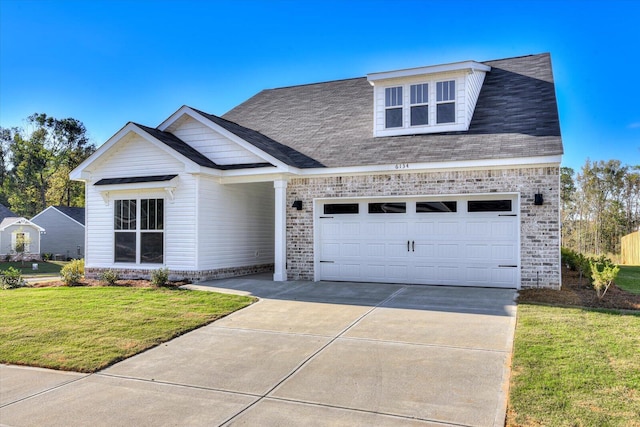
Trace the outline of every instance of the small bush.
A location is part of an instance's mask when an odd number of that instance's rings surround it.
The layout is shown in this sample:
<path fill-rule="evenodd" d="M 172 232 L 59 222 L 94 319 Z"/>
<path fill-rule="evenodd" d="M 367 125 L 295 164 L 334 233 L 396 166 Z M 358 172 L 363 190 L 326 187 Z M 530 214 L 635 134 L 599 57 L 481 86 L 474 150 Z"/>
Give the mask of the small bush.
<path fill-rule="evenodd" d="M 604 256 L 590 262 L 591 276 L 593 280 L 593 285 L 596 291 L 598 299 L 602 299 L 620 271 L 620 268 L 612 263 L 609 259 Z"/>
<path fill-rule="evenodd" d="M 99 274 L 100 281 L 101 280 L 107 282 L 107 284 L 112 286 L 116 284 L 116 283 L 120 278 L 117 272 L 112 270 L 107 270 Z"/>
<path fill-rule="evenodd" d="M 71 286 L 77 284 L 84 275 L 84 258 L 79 260 L 74 260 L 70 262 L 61 269 L 60 273 L 63 281 L 66 285 Z"/>
<path fill-rule="evenodd" d="M 167 268 L 160 268 L 162 269 L 155 270 L 151 272 L 151 282 L 154 286 L 159 287 L 166 285 L 168 281 L 169 273 L 169 269 Z"/>
<path fill-rule="evenodd" d="M 10 289 L 17 288 L 25 286 L 25 282 L 22 276 L 21 271 L 13 267 L 9 267 L 5 270 L 0 271 L 0 283 L 3 289 Z"/>
<path fill-rule="evenodd" d="M 51 253 L 43 253 L 42 256 L 42 260 L 44 261 L 48 261 L 53 259 L 53 254 Z"/>

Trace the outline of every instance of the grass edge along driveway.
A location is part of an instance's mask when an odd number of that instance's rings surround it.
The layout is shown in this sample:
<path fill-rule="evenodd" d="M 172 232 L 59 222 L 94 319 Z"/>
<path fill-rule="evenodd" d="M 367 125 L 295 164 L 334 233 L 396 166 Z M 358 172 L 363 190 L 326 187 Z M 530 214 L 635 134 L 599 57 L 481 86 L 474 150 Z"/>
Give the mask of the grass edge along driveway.
<path fill-rule="evenodd" d="M 229 314 L 254 302 L 255 298 L 209 292 L 159 288 L 99 287 L 50 287 L 46 288 L 24 288 L 0 291 L 0 363 L 25 365 L 81 372 L 94 372 Z"/>
<path fill-rule="evenodd" d="M 640 347 L 640 313 L 556 307 L 530 304 L 519 304 L 514 349 L 507 426 L 640 426 L 640 372 L 637 352 Z"/>

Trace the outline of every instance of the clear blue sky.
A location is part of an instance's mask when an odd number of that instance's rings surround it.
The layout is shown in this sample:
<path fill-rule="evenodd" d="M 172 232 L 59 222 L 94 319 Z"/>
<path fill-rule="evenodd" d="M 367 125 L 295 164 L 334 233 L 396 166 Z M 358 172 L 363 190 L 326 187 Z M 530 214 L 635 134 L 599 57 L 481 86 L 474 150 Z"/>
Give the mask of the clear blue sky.
<path fill-rule="evenodd" d="M 629 0 L 483 1 L 405 1 L 401 0 L 375 1 L 193 1 L 189 0 L 107 1 L 0 0 L 0 127 L 24 126 L 26 117 L 38 111 L 59 118 L 72 117 L 84 122 L 95 145 L 100 145 L 129 121 L 155 127 L 184 104 L 219 115 L 263 89 L 362 76 L 374 72 L 467 60 L 483 61 L 550 51 L 552 58 L 565 152 L 563 164 L 579 170 L 588 156 L 592 160 L 618 159 L 627 164 L 640 164 L 640 1 Z"/>

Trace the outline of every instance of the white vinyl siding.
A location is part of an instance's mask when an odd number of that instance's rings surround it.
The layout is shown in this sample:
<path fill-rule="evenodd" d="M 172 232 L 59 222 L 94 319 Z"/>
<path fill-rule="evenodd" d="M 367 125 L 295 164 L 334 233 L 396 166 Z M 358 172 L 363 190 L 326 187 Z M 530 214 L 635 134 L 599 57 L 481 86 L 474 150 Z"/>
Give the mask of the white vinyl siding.
<path fill-rule="evenodd" d="M 472 119 L 481 88 L 485 78 L 486 73 L 478 72 L 469 73 L 466 77 L 465 86 L 467 89 L 465 116 L 465 122 L 469 124 Z"/>
<path fill-rule="evenodd" d="M 241 184 L 218 184 L 214 178 L 199 177 L 198 189 L 199 212 L 198 243 L 198 263 L 201 270 L 274 263 L 274 190 L 272 182 Z"/>
<path fill-rule="evenodd" d="M 186 270 L 195 268 L 196 199 L 195 188 L 195 178 L 191 175 L 183 173 L 184 164 L 172 156 L 138 136 L 130 135 L 113 147 L 110 152 L 92 166 L 92 174 L 97 178 L 87 184 L 86 193 L 86 223 L 87 243 L 85 262 L 88 267 L 105 268 L 127 267 L 148 269 L 148 265 L 114 263 L 114 200 L 150 198 L 165 198 L 165 266 L 171 269 Z M 93 185 L 99 178 L 144 176 L 178 174 L 175 183 L 174 200 L 169 200 L 167 193 L 162 189 L 135 189 L 124 185 L 122 190 L 109 191 L 107 205 L 100 192 L 100 186 Z"/>
<path fill-rule="evenodd" d="M 170 131 L 177 137 L 204 155 L 217 164 L 221 165 L 240 164 L 263 163 L 265 160 L 226 138 L 219 133 L 190 117 L 186 116 L 170 127 Z"/>

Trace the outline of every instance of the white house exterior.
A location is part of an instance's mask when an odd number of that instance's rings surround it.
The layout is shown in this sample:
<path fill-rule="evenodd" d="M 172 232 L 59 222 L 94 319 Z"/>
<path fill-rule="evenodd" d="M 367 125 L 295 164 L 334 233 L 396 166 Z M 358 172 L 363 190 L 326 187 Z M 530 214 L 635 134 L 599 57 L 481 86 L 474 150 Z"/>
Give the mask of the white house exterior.
<path fill-rule="evenodd" d="M 41 233 L 45 232 L 45 229 L 23 217 L 20 217 L 1 204 L 0 206 L 0 255 L 12 259 L 18 256 L 27 259 L 39 259 L 40 255 L 40 237 Z"/>
<path fill-rule="evenodd" d="M 504 287 L 560 287 L 559 170 L 563 150 L 549 54 L 542 54 L 480 63 L 471 61 L 372 74 L 366 77 L 262 91 L 219 118 L 184 105 L 155 129 L 129 122 L 70 175 L 86 183 L 86 272 L 90 276 L 106 269 L 119 270 L 123 276 L 144 277 L 156 268 L 167 267 L 173 277 L 199 280 L 273 270 L 274 280 L 324 280 Z"/>

